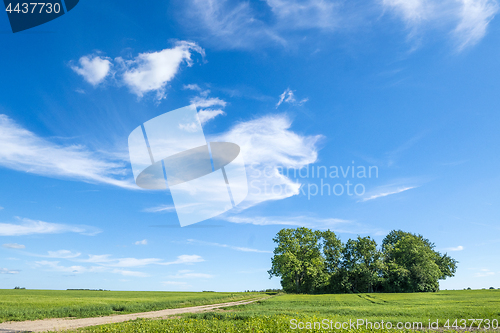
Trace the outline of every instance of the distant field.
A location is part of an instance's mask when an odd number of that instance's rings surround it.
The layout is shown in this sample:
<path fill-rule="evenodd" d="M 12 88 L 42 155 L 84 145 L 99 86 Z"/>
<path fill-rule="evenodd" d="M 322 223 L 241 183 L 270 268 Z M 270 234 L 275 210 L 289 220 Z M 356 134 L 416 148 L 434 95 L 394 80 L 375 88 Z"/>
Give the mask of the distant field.
<path fill-rule="evenodd" d="M 152 311 L 171 308 L 177 308 L 226 302 L 252 298 L 261 294 L 258 293 L 231 293 L 197 292 L 138 292 L 116 291 L 61 291 L 39 290 L 0 290 L 0 322 L 71 317 L 79 318 L 94 317 L 122 313 L 128 313 Z"/>
<path fill-rule="evenodd" d="M 389 321 L 395 325 L 399 322 L 422 322 L 424 329 L 428 324 L 430 318 L 434 323 L 438 318 L 441 329 L 448 318 L 451 331 L 454 319 L 488 319 L 492 323 L 500 321 L 500 290 L 469 290 L 467 291 L 441 291 L 437 293 L 388 294 L 310 295 L 281 295 L 244 306 L 238 306 L 212 312 L 184 315 L 180 318 L 163 320 L 137 320 L 129 322 L 85 328 L 79 331 L 89 333 L 120 332 L 126 333 L 139 332 L 284 332 L 302 331 L 309 332 L 324 332 L 330 329 L 304 330 L 290 328 L 290 320 L 295 318 L 299 322 L 320 322 L 324 319 L 340 322 L 356 321 L 358 319 L 374 322 Z M 349 332 L 368 332 L 366 328 L 354 329 Z M 372 332 L 389 333 L 397 330 L 376 330 Z M 467 321 L 467 330 L 458 330 L 464 332 L 470 330 L 471 321 Z M 500 329 L 490 329 L 489 332 L 500 332 Z"/>

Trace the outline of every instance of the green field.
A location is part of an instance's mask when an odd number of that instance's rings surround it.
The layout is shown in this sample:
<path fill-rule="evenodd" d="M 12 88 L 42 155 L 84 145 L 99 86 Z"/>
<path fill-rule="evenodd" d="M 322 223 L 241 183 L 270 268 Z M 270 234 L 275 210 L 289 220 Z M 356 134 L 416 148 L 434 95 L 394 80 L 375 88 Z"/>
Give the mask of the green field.
<path fill-rule="evenodd" d="M 253 298 L 262 294 L 255 293 L 176 292 L 138 292 L 116 291 L 81 291 L 73 290 L 63 291 L 41 290 L 0 290 L 0 322 L 71 317 L 80 318 L 101 316 L 122 313 L 128 313 L 152 311 L 171 308 L 177 308 L 218 303 Z"/>
<path fill-rule="evenodd" d="M 232 307 L 211 312 L 184 315 L 173 319 L 161 320 L 149 320 L 141 319 L 129 322 L 92 327 L 80 330 L 88 333 L 121 332 L 125 333 L 140 332 L 285 332 L 302 331 L 313 332 L 330 331 L 325 329 L 309 330 L 290 329 L 290 320 L 295 318 L 299 322 L 320 322 L 325 319 L 340 323 L 362 319 L 373 322 L 389 321 L 396 326 L 398 322 L 422 322 L 425 329 L 430 319 L 434 322 L 438 320 L 441 331 L 448 318 L 451 331 L 454 319 L 489 319 L 491 325 L 500 320 L 500 290 L 469 290 L 467 291 L 442 291 L 435 293 L 390 294 L 307 295 L 280 295 L 248 305 Z M 352 332 L 395 332 L 400 330 L 375 329 L 370 331 L 364 328 L 345 330 Z M 470 331 L 471 321 L 467 321 L 467 329 L 458 331 L 463 332 Z M 500 329 L 490 329 L 489 332 L 500 332 Z M 462 322 L 458 321 L 458 327 Z"/>

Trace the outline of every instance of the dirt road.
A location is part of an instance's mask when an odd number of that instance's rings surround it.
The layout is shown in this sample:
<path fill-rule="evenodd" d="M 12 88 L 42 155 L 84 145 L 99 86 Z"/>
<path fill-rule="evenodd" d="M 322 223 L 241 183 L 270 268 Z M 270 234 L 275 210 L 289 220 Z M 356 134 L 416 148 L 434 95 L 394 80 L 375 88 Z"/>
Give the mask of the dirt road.
<path fill-rule="evenodd" d="M 207 305 L 173 309 L 168 309 L 157 311 L 109 316 L 90 318 L 75 319 L 57 318 L 31 321 L 15 322 L 10 322 L 0 323 L 0 333 L 27 332 L 35 332 L 56 331 L 74 329 L 89 326 L 93 326 L 111 323 L 117 323 L 132 320 L 139 318 L 165 318 L 172 315 L 187 313 L 192 313 L 206 311 L 231 306 L 249 304 L 265 298 Z"/>

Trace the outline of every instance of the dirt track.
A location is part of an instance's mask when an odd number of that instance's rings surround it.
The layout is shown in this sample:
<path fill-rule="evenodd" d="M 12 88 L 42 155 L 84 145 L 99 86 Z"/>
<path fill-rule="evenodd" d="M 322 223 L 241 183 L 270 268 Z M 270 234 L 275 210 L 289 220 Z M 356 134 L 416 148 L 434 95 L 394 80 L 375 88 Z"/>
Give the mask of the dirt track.
<path fill-rule="evenodd" d="M 199 312 L 231 306 L 248 304 L 263 299 L 263 298 L 256 299 L 208 305 L 173 309 L 170 309 L 148 312 L 108 316 L 91 318 L 74 319 L 58 318 L 31 321 L 15 322 L 10 322 L 0 323 L 0 333 L 23 332 L 35 332 L 56 331 L 74 329 L 83 327 L 122 322 L 132 320 L 139 318 L 165 318 L 169 316 L 178 314 Z"/>

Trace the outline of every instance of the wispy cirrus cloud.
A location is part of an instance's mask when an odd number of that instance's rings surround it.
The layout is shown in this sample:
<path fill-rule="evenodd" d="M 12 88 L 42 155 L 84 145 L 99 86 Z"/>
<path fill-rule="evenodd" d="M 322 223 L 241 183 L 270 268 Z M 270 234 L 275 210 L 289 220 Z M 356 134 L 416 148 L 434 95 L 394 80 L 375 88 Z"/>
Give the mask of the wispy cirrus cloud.
<path fill-rule="evenodd" d="M 15 249 L 25 249 L 26 247 L 25 245 L 14 243 L 7 243 L 2 245 L 4 248 Z"/>
<path fill-rule="evenodd" d="M 46 234 L 69 233 L 67 232 L 77 233 L 85 235 L 95 235 L 101 232 L 101 230 L 95 227 L 80 225 L 72 225 L 53 223 L 22 218 L 17 217 L 18 223 L 0 223 L 0 236 L 19 236 L 37 234 Z"/>
<path fill-rule="evenodd" d="M 0 274 L 17 274 L 21 271 L 17 270 L 13 270 L 4 268 L 0 268 Z"/>
<path fill-rule="evenodd" d="M 214 276 L 210 274 L 200 273 L 193 272 L 192 270 L 180 270 L 174 275 L 169 275 L 168 278 L 179 279 L 209 279 L 214 277 Z"/>
<path fill-rule="evenodd" d="M 238 215 L 223 216 L 224 220 L 232 223 L 245 224 L 252 224 L 262 226 L 273 225 L 277 225 L 299 227 L 305 227 L 324 230 L 329 229 L 339 233 L 360 234 L 379 234 L 380 230 L 364 226 L 354 221 L 335 218 L 325 218 L 309 216 L 305 215 L 301 216 L 245 216 L 240 214 Z"/>
<path fill-rule="evenodd" d="M 374 194 L 369 194 L 365 197 L 358 201 L 359 202 L 364 202 L 396 194 L 400 193 L 416 188 L 416 186 L 410 186 L 408 187 L 400 187 L 393 189 L 381 189 L 381 191 L 374 190 L 373 192 L 378 192 Z"/>
<path fill-rule="evenodd" d="M 232 2 L 225 0 L 189 0 L 184 3 L 184 15 L 178 15 L 179 19 L 183 21 L 184 25 L 196 31 L 203 30 L 204 42 L 211 42 L 215 46 L 233 49 L 246 48 L 252 48 L 257 41 L 266 43 L 275 42 L 286 44 L 286 42 L 274 29 L 264 22 L 256 17 L 255 13 L 249 2 L 241 1 Z"/>
<path fill-rule="evenodd" d="M 391 0 L 382 0 L 381 3 L 383 7 L 399 16 L 410 30 L 410 37 L 414 37 L 424 30 L 448 30 L 455 39 L 457 46 L 457 50 L 460 51 L 479 42 L 486 34 L 489 23 L 495 16 L 498 13 L 499 7 L 497 0 Z"/>
<path fill-rule="evenodd" d="M 495 272 L 493 272 L 488 269 L 481 269 L 479 272 L 475 273 L 474 277 L 486 277 L 495 275 Z"/>
<path fill-rule="evenodd" d="M 102 255 L 89 255 L 87 259 L 82 259 L 74 260 L 80 262 L 93 263 L 105 266 L 112 267 L 137 267 L 151 265 L 166 265 L 187 264 L 191 264 L 205 261 L 201 256 L 197 255 L 182 255 L 178 256 L 175 260 L 171 261 L 166 261 L 162 259 L 158 258 L 114 258 L 108 254 Z"/>
<path fill-rule="evenodd" d="M 171 262 L 161 263 L 161 265 L 165 265 L 184 264 L 191 264 L 205 261 L 201 256 L 197 255 L 180 255 L 182 256 L 178 256 L 177 259 Z"/>
<path fill-rule="evenodd" d="M 62 145 L 54 143 L 24 128 L 16 123 L 6 115 L 0 114 L 0 166 L 29 173 L 45 176 L 71 179 L 94 183 L 106 184 L 131 189 L 137 189 L 126 177 L 130 173 L 125 162 L 120 160 L 115 160 L 104 154 L 93 151 L 82 145 Z"/>
<path fill-rule="evenodd" d="M 497 0 L 382 0 L 364 1 L 316 0 L 265 0 L 265 5 L 258 6 L 243 0 L 234 1 L 222 0 L 187 0 L 181 18 L 185 26 L 189 27 L 189 31 L 204 34 L 206 41 L 217 47 L 230 48 L 251 48 L 268 44 L 278 44 L 286 47 L 294 44 L 301 32 L 307 32 L 313 29 L 320 33 L 351 32 L 357 27 L 368 24 L 371 26 L 384 21 L 380 20 L 381 13 L 388 12 L 401 19 L 409 30 L 410 39 L 428 30 L 452 36 L 455 40 L 459 51 L 475 44 L 485 36 L 489 22 L 497 15 L 499 6 Z"/>
<path fill-rule="evenodd" d="M 191 239 L 189 239 L 186 241 L 190 244 L 195 244 L 209 246 L 227 248 L 232 249 L 238 251 L 244 252 L 265 253 L 272 253 L 272 251 L 268 251 L 255 249 L 251 248 L 235 246 L 230 245 L 211 242 L 208 242 Z"/>
<path fill-rule="evenodd" d="M 98 255 L 89 255 L 87 259 L 82 259 L 78 256 L 72 255 L 63 256 L 66 254 L 65 250 L 57 251 L 58 258 L 65 259 L 76 264 L 70 265 L 64 265 L 59 261 L 42 260 L 35 262 L 37 266 L 46 268 L 53 271 L 77 274 L 90 273 L 108 273 L 119 274 L 124 276 L 139 277 L 147 277 L 151 274 L 135 270 L 129 270 L 132 268 L 139 268 L 154 265 L 175 265 L 184 264 L 188 265 L 204 261 L 202 257 L 198 255 L 181 255 L 175 260 L 169 262 L 159 258 L 113 258 L 110 254 Z M 36 255 L 36 256 L 49 257 L 55 258 L 55 255 L 51 256 Z"/>
<path fill-rule="evenodd" d="M 270 7 L 277 20 L 277 28 L 281 30 L 288 30 L 309 29 L 314 28 L 324 30 L 331 30 L 339 27 L 342 20 L 342 13 L 340 11 L 343 6 L 342 1 L 326 0 L 266 0 L 267 5 Z"/>
<path fill-rule="evenodd" d="M 280 96 L 280 98 L 276 106 L 277 109 L 282 103 L 287 103 L 293 105 L 298 105 L 298 106 L 302 105 L 308 101 L 308 98 L 305 98 L 299 101 L 296 100 L 294 93 L 290 88 L 287 88 Z"/>

